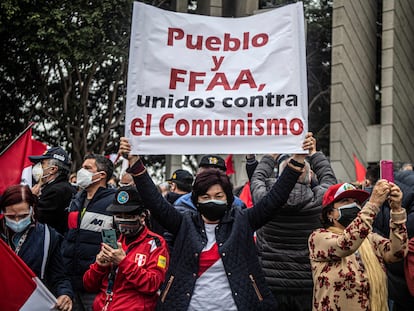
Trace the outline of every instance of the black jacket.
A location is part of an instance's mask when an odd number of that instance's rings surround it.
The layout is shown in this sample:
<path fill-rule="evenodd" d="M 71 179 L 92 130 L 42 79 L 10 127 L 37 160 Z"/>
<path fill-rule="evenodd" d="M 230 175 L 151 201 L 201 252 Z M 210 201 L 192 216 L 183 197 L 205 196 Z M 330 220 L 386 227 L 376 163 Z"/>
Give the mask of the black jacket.
<path fill-rule="evenodd" d="M 41 190 L 37 207 L 37 218 L 39 222 L 48 224 L 60 233 L 64 235 L 67 230 L 67 216 L 68 214 L 67 209 L 73 196 L 76 194 L 76 190 L 68 181 L 66 175 L 59 175 L 55 180 L 44 185 Z"/>
<path fill-rule="evenodd" d="M 388 281 L 388 290 L 390 299 L 394 300 L 394 303 L 398 305 L 398 310 L 414 310 L 414 297 L 410 295 L 406 283 L 404 273 L 404 261 L 400 261 L 392 264 L 386 264 Z M 406 226 L 409 239 L 410 238 L 414 237 L 414 171 L 401 171 L 394 174 L 395 182 L 400 188 L 403 194 L 402 206 L 406 209 L 407 217 Z M 389 236 L 390 210 L 387 201 L 381 208 L 375 219 L 373 226 L 375 231 L 382 235 L 387 237 Z"/>
<path fill-rule="evenodd" d="M 234 300 L 239 310 L 273 310 L 277 309 L 277 303 L 265 283 L 264 276 L 259 264 L 255 243 L 253 238 L 254 232 L 277 214 L 288 198 L 288 194 L 295 184 L 299 174 L 288 167 L 275 186 L 263 200 L 254 207 L 250 209 L 231 208 L 221 220 L 216 229 L 216 237 L 219 253 L 223 262 Z M 203 221 L 199 213 L 189 212 L 181 213 L 169 204 L 158 192 L 149 175 L 146 173 L 133 178 L 145 205 L 159 222 L 176 237 L 173 251 L 170 258 L 170 265 L 157 308 L 159 310 L 187 310 L 193 293 L 199 267 L 199 256 L 207 240 Z"/>
<path fill-rule="evenodd" d="M 264 226 L 257 231 L 257 243 L 262 266 L 268 286 L 274 295 L 309 295 L 309 307 L 311 304 L 313 285 L 311 267 L 309 259 L 308 238 L 311 232 L 321 226 L 320 218 L 322 210 L 322 198 L 328 187 L 338 182 L 327 158 L 322 153 L 318 152 L 308 158 L 312 170 L 317 175 L 318 185 L 312 188 L 308 185 L 297 183 L 289 195 L 289 199 L 279 214 Z M 271 188 L 276 179 L 272 177 L 276 161 L 270 155 L 265 155 L 258 165 L 251 179 L 251 190 L 254 205 L 261 200 Z"/>
<path fill-rule="evenodd" d="M 102 240 L 101 233 L 102 229 L 108 229 L 113 228 L 113 215 L 105 210 L 113 201 L 116 189 L 99 188 L 90 202 L 82 217 L 82 212 L 83 206 L 86 196 L 86 191 L 79 192 L 71 202 L 69 209 L 68 224 L 68 231 L 65 236 L 62 246 L 63 260 L 67 273 L 71 279 L 72 285 L 75 291 L 79 290 L 83 290 L 83 275 L 89 268 L 90 264 L 94 262 L 97 254 L 100 250 Z"/>

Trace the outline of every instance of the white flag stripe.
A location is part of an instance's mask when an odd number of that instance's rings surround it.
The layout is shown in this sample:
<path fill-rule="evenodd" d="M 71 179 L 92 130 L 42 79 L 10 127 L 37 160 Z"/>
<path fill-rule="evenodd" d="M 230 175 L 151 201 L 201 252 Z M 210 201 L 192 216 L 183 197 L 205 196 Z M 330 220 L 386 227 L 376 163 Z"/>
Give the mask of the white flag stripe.
<path fill-rule="evenodd" d="M 28 166 L 23 169 L 21 177 L 21 184 L 25 185 L 29 185 L 27 186 L 32 187 L 32 166 Z"/>
<path fill-rule="evenodd" d="M 56 303 L 56 299 L 53 295 L 39 279 L 37 277 L 33 278 L 33 279 L 36 284 L 36 288 L 31 295 L 26 301 L 24 305 L 19 309 L 22 311 L 38 311 L 53 310 Z"/>

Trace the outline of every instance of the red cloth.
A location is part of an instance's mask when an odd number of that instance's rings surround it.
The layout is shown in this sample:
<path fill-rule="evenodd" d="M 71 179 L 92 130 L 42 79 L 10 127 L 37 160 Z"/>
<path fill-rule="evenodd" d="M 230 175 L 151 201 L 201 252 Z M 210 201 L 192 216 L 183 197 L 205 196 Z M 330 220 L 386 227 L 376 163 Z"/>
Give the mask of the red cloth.
<path fill-rule="evenodd" d="M 4 241 L 0 238 L 0 282 L 1 286 L 0 305 L 0 310 L 22 310 L 30 310 L 29 305 L 35 305 L 38 310 L 51 310 L 55 303 L 55 299 L 53 296 L 40 281 L 20 257 L 18 257 Z"/>
<path fill-rule="evenodd" d="M 246 182 L 246 183 L 243 188 L 240 194 L 239 198 L 244 202 L 247 207 L 247 208 L 251 208 L 253 205 L 250 188 L 250 182 Z"/>
<path fill-rule="evenodd" d="M 232 154 L 230 154 L 226 157 L 225 161 L 226 169 L 226 174 L 229 176 L 233 174 L 235 174 L 234 166 L 233 165 Z"/>
<path fill-rule="evenodd" d="M 0 194 L 2 194 L 8 186 L 21 183 L 22 175 L 24 169 L 31 166 L 32 164 L 28 157 L 30 155 L 34 155 L 43 154 L 46 149 L 46 145 L 36 140 L 32 139 L 32 128 L 30 128 L 20 136 L 0 157 L 0 166 L 2 170 L 2 174 L 0 174 Z"/>
<path fill-rule="evenodd" d="M 361 182 L 363 182 L 365 179 L 366 173 L 366 169 L 364 165 L 359 161 L 355 154 L 353 154 L 354 162 L 355 169 L 356 181 Z"/>

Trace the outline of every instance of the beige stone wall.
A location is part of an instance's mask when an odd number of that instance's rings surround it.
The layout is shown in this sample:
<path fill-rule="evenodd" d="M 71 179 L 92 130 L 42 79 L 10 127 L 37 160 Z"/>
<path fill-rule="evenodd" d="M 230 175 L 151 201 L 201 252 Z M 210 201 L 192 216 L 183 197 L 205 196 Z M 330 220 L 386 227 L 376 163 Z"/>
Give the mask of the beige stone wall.
<path fill-rule="evenodd" d="M 330 158 L 337 177 L 342 181 L 353 181 L 355 177 L 353 161 L 354 152 L 364 164 L 367 154 L 368 127 L 374 123 L 375 101 L 374 103 L 376 68 L 376 1 L 372 0 L 343 0 L 334 2 L 333 9 L 332 42 L 332 73 L 331 108 Z"/>
<path fill-rule="evenodd" d="M 414 1 L 410 0 L 385 0 L 383 6 L 383 25 L 382 48 L 382 82 L 381 129 L 381 154 L 382 158 L 405 162 L 410 161 L 414 161 L 414 128 L 413 124 L 414 108 L 414 35 Z"/>
<path fill-rule="evenodd" d="M 414 0 L 384 0 L 382 10 L 382 41 L 381 52 L 381 119 L 379 124 L 375 124 L 374 93 L 375 79 L 376 45 L 375 26 L 377 6 L 375 0 L 335 0 L 333 11 L 331 121 L 331 136 L 330 140 L 331 160 L 338 179 L 342 181 L 354 181 L 355 175 L 352 154 L 355 153 L 364 164 L 384 159 L 390 159 L 396 162 L 414 161 L 414 127 L 412 119 L 414 108 L 413 102 L 414 94 L 414 19 Z"/>

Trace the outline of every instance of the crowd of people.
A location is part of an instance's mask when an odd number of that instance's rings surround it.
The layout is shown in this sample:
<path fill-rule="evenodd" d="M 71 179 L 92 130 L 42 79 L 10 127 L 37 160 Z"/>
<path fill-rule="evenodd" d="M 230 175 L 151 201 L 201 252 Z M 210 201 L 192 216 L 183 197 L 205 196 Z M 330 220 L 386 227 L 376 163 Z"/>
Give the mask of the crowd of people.
<path fill-rule="evenodd" d="M 246 168 L 252 200 L 249 207 L 237 196 L 226 170 L 225 160 L 217 155 L 202 156 L 195 176 L 185 169 L 177 169 L 163 184 L 155 185 L 141 157 L 131 153 L 131 146 L 127 138 L 121 137 L 119 144 L 119 154 L 128 159 L 129 168 L 114 179 L 114 164 L 103 155 L 87 154 L 78 172 L 70 174 L 71 164 L 68 154 L 60 147 L 49 148 L 43 155 L 31 155 L 34 186 L 10 185 L 0 197 L 0 237 L 45 284 L 55 296 L 57 310 L 101 311 L 118 310 L 282 310 L 291 311 L 329 310 L 404 311 L 414 309 L 414 296 L 410 293 L 404 270 L 409 241 L 414 235 L 414 172 L 409 162 L 394 174 L 395 182 L 379 179 L 379 166 L 372 165 L 367 168 L 366 180 L 363 184 L 350 181 L 339 183 L 327 157 L 317 149 L 316 139 L 309 132 L 302 143 L 303 154 L 266 154 L 257 159 L 254 154 L 246 155 Z"/>

